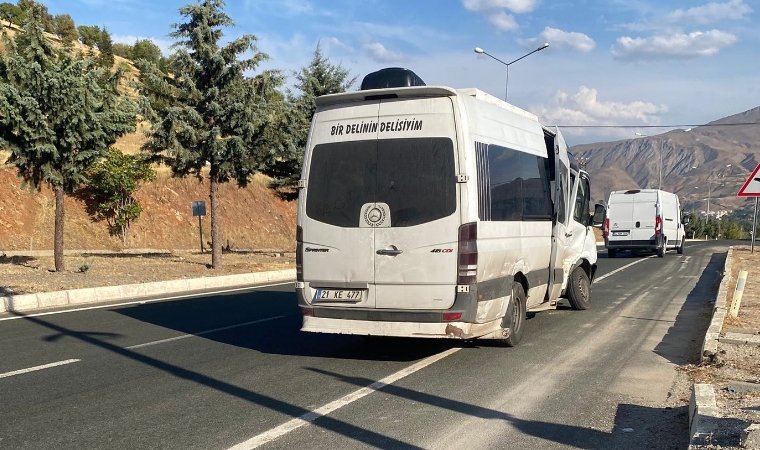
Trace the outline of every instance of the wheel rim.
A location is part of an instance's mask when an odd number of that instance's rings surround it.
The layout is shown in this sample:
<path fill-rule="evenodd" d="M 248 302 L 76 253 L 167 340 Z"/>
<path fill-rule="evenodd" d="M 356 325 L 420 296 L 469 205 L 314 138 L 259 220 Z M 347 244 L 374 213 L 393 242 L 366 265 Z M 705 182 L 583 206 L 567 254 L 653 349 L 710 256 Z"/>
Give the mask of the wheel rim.
<path fill-rule="evenodd" d="M 578 278 L 578 283 L 577 281 L 578 290 L 581 296 L 584 300 L 588 298 L 588 290 L 589 292 L 588 286 L 584 278 L 579 273 Z"/>

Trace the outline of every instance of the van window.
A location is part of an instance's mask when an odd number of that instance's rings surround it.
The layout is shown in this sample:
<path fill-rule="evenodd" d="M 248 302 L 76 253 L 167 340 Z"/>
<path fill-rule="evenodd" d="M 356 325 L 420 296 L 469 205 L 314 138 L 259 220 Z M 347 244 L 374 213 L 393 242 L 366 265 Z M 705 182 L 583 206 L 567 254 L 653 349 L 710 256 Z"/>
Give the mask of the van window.
<path fill-rule="evenodd" d="M 494 145 L 487 145 L 476 143 L 476 163 L 478 168 L 479 216 L 481 220 L 492 221 L 550 220 L 552 210 L 549 178 L 546 170 L 544 158 Z"/>
<path fill-rule="evenodd" d="M 589 202 L 590 198 L 588 180 L 582 177 L 579 182 L 574 209 L 573 217 L 575 221 L 584 225 L 588 223 L 589 211 Z"/>
<path fill-rule="evenodd" d="M 415 138 L 342 142 L 316 145 L 313 150 L 308 178 L 308 192 L 306 202 L 306 213 L 308 217 L 321 222 L 340 227 L 358 227 L 362 206 L 368 203 L 381 202 L 389 205 L 392 227 L 405 227 L 418 225 L 449 216 L 456 211 L 456 182 L 454 160 L 453 142 L 447 138 Z"/>

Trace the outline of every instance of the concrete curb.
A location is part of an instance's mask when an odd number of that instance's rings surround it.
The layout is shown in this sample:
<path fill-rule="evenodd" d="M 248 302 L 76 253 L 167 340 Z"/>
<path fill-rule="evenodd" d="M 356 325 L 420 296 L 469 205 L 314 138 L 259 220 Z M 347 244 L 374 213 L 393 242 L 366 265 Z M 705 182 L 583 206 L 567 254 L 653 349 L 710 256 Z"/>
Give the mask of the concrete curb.
<path fill-rule="evenodd" d="M 116 286 L 110 286 L 31 294 L 26 294 L 0 297 L 0 313 L 11 312 L 25 312 L 41 309 L 109 302 L 124 300 L 137 300 L 165 295 L 178 294 L 215 289 L 248 287 L 260 284 L 295 281 L 296 273 L 294 268 L 284 270 L 212 277 L 195 278 Z"/>
<path fill-rule="evenodd" d="M 707 330 L 700 355 L 700 362 L 704 362 L 707 359 L 717 357 L 718 343 L 725 318 L 727 313 L 726 302 L 728 291 L 728 286 L 731 276 L 731 263 L 733 247 L 729 247 L 724 268 L 724 274 L 720 284 L 713 312 L 713 316 L 710 325 Z"/>
<path fill-rule="evenodd" d="M 714 389 L 712 385 L 708 384 L 693 384 L 692 393 L 689 408 L 689 418 L 690 446 L 695 445 L 709 445 L 719 416 Z"/>
<path fill-rule="evenodd" d="M 714 388 L 711 384 L 693 384 L 689 408 L 689 436 L 690 446 L 710 444 L 711 439 L 719 418 Z M 705 336 L 700 357 L 700 363 L 717 358 L 718 346 L 720 335 L 727 312 L 726 303 L 728 292 L 728 286 L 731 276 L 731 261 L 734 247 L 729 247 L 724 268 L 723 277 L 720 284 L 713 311 L 713 316 Z"/>

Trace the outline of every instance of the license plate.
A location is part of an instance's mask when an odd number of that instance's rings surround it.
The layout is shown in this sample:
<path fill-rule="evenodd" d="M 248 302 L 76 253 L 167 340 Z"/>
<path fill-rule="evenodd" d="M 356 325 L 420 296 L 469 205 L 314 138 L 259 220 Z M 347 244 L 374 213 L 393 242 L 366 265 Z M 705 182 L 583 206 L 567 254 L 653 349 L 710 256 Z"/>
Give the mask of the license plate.
<path fill-rule="evenodd" d="M 628 236 L 629 234 L 629 232 L 627 231 L 619 231 L 615 232 L 612 232 L 612 235 L 615 236 Z"/>
<path fill-rule="evenodd" d="M 352 301 L 356 302 L 361 301 L 362 297 L 362 290 L 344 290 L 322 289 L 316 289 L 315 300 L 344 301 Z"/>

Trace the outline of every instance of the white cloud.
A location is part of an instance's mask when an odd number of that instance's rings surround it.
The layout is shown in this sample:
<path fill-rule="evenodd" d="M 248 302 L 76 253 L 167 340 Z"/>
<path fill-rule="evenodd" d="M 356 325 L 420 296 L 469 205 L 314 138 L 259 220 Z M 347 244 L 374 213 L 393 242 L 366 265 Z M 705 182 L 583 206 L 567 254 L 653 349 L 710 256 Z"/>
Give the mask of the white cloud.
<path fill-rule="evenodd" d="M 488 21 L 498 29 L 502 31 L 512 31 L 520 28 L 512 15 L 508 14 L 504 11 L 500 11 L 492 14 L 488 17 Z"/>
<path fill-rule="evenodd" d="M 675 30 L 682 31 L 691 27 L 715 23 L 726 20 L 743 20 L 754 10 L 742 0 L 730 0 L 723 3 L 713 2 L 687 9 L 679 9 L 663 14 L 657 14 L 653 18 L 650 10 L 642 12 L 642 17 L 634 22 L 616 26 L 616 28 L 631 31 L 646 31 L 657 30 L 661 33 L 665 30 Z M 649 15 L 649 18 L 644 18 L 644 15 Z"/>
<path fill-rule="evenodd" d="M 725 3 L 709 3 L 705 5 L 690 8 L 686 10 L 680 9 L 673 11 L 665 16 L 665 20 L 673 24 L 680 24 L 687 23 L 701 25 L 712 23 L 725 19 L 736 20 L 740 20 L 753 11 L 749 6 L 743 3 L 743 0 L 731 0 Z"/>
<path fill-rule="evenodd" d="M 537 3 L 537 0 L 462 0 L 463 5 L 468 11 L 480 12 L 498 9 L 506 9 L 518 14 L 525 13 L 533 11 Z"/>
<path fill-rule="evenodd" d="M 400 53 L 392 51 L 388 49 L 380 43 L 376 42 L 372 43 L 364 44 L 363 47 L 368 53 L 371 58 L 376 61 L 382 63 L 398 62 L 403 59 L 403 55 Z"/>
<path fill-rule="evenodd" d="M 335 37 L 330 37 L 322 40 L 322 44 L 323 43 L 327 49 L 338 48 L 349 51 L 350 52 L 354 50 L 351 46 L 343 42 Z"/>
<path fill-rule="evenodd" d="M 612 55 L 618 59 L 639 60 L 643 59 L 692 58 L 716 54 L 722 49 L 738 43 L 738 39 L 735 35 L 717 30 L 711 30 L 706 32 L 697 31 L 689 34 L 675 34 L 668 36 L 654 36 L 646 38 L 638 38 L 624 37 L 618 38 L 616 43 L 611 50 Z"/>
<path fill-rule="evenodd" d="M 659 114 L 668 112 L 667 106 L 639 101 L 627 103 L 608 101 L 599 101 L 597 89 L 581 86 L 576 94 L 570 95 L 559 90 L 547 103 L 530 107 L 531 112 L 537 114 L 543 123 L 551 125 L 571 125 L 575 126 L 602 125 L 659 125 Z"/>
<path fill-rule="evenodd" d="M 524 39 L 518 41 L 527 47 L 535 47 L 544 43 L 548 42 L 552 48 L 570 48 L 583 53 L 589 52 L 594 49 L 596 44 L 593 39 L 583 33 L 575 32 L 568 32 L 547 26 L 536 38 Z"/>

